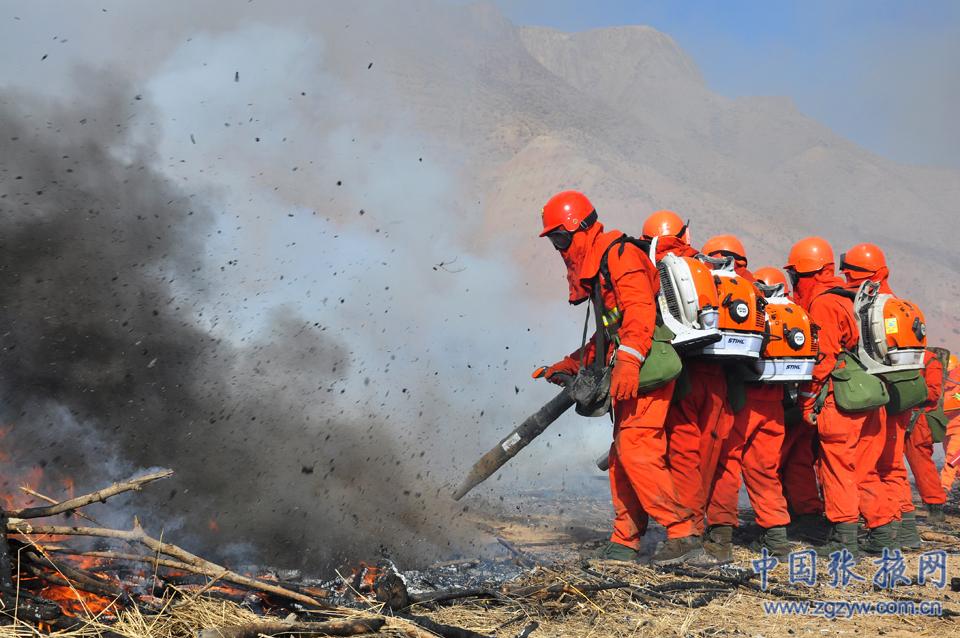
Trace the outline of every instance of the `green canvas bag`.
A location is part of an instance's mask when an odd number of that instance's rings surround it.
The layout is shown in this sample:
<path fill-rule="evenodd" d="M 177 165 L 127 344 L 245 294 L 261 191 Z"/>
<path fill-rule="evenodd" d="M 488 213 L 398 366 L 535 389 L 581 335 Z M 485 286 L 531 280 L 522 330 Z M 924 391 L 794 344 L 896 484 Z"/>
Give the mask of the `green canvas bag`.
<path fill-rule="evenodd" d="M 682 360 L 671 343 L 675 335 L 668 327 L 658 324 L 655 329 L 650 350 L 641 367 L 640 374 L 639 389 L 642 394 L 663 386 L 677 378 L 682 370 Z"/>
<path fill-rule="evenodd" d="M 844 352 L 838 358 L 837 365 L 831 373 L 834 395 L 837 406 L 840 410 L 847 412 L 862 412 L 872 410 L 887 405 L 890 399 L 886 384 L 878 377 L 867 372 L 866 369 L 852 353 Z"/>
<path fill-rule="evenodd" d="M 886 384 L 890 399 L 887 405 L 888 414 L 897 414 L 921 405 L 927 400 L 928 389 L 921 370 L 906 370 L 879 375 Z"/>

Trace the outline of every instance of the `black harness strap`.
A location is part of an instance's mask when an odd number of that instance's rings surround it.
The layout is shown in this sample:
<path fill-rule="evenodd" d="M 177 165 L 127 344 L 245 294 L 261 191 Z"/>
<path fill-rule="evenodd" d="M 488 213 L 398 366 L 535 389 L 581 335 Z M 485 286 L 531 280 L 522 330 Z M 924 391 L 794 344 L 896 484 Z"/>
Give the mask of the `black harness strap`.
<path fill-rule="evenodd" d="M 621 235 L 606 248 L 600 259 L 598 274 L 594 279 L 591 286 L 592 290 L 591 298 L 594 309 L 596 328 L 595 339 L 596 351 L 594 366 L 601 366 L 606 365 L 606 353 L 608 346 L 606 327 L 603 323 L 603 318 L 607 311 L 603 302 L 602 287 L 605 287 L 612 292 L 617 300 L 617 306 L 620 307 L 620 302 L 615 288 L 614 288 L 609 268 L 609 252 L 616 246 L 618 250 L 618 256 L 622 256 L 627 244 L 633 244 L 646 256 L 651 246 L 649 242 L 630 237 L 626 235 Z M 587 321 L 584 328 L 583 342 L 585 346 Z"/>

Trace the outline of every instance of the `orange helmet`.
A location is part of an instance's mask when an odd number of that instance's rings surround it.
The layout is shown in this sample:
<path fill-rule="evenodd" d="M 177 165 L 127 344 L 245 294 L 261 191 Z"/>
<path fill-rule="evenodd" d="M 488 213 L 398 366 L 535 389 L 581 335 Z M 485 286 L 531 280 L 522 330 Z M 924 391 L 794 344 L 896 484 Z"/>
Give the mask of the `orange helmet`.
<path fill-rule="evenodd" d="M 853 247 L 840 256 L 840 269 L 852 280 L 860 280 L 865 279 L 887 266 L 884 253 L 878 246 L 868 243 L 862 243 Z"/>
<path fill-rule="evenodd" d="M 718 254 L 722 256 L 731 256 L 745 264 L 747 263 L 746 253 L 743 245 L 737 237 L 728 234 L 715 236 L 706 242 L 701 250 L 702 253 L 709 256 L 715 256 Z"/>
<path fill-rule="evenodd" d="M 830 244 L 825 240 L 819 237 L 807 237 L 797 242 L 791 249 L 785 269 L 790 269 L 800 274 L 807 274 L 817 272 L 829 264 L 834 264 L 834 255 Z"/>
<path fill-rule="evenodd" d="M 768 286 L 774 286 L 779 284 L 783 284 L 785 291 L 788 287 L 786 277 L 781 270 L 773 267 L 763 267 L 754 271 L 753 274 L 756 280 L 763 283 Z"/>
<path fill-rule="evenodd" d="M 684 222 L 679 215 L 672 211 L 668 210 L 660 210 L 651 214 L 644 223 L 642 228 L 643 238 L 649 240 L 655 237 L 666 236 L 673 236 L 689 243 L 688 223 Z"/>
<path fill-rule="evenodd" d="M 562 228 L 571 233 L 581 229 L 589 228 L 597 219 L 596 212 L 591 202 L 583 193 L 571 190 L 558 193 L 549 199 L 542 209 L 542 215 L 543 229 L 539 237 L 544 237 L 553 231 Z"/>

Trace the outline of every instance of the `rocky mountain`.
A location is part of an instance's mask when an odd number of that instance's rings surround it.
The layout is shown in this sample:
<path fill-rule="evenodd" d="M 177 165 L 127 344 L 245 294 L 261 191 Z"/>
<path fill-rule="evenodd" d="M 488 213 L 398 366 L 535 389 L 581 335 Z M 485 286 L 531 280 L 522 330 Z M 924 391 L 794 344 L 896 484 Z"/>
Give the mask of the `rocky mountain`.
<path fill-rule="evenodd" d="M 896 291 L 921 303 L 929 316 L 932 338 L 960 347 L 954 299 L 960 291 L 956 277 L 960 265 L 953 226 L 960 213 L 960 171 L 902 165 L 865 150 L 798 111 L 790 99 L 781 97 L 727 98 L 710 91 L 695 64 L 669 36 L 644 25 L 609 28 L 570 34 L 546 28 L 513 26 L 484 5 L 463 10 L 458 49 L 470 52 L 472 74 L 432 75 L 437 80 L 450 79 L 450 90 L 432 89 L 452 108 L 440 113 L 429 111 L 430 127 L 458 139 L 469 158 L 467 165 L 484 207 L 484 221 L 489 233 L 516 243 L 516 257 L 530 267 L 546 256 L 546 248 L 530 245 L 540 204 L 557 188 L 579 188 L 590 194 L 607 223 L 635 233 L 648 211 L 670 207 L 691 218 L 695 242 L 718 232 L 735 232 L 744 239 L 755 266 L 781 264 L 792 240 L 814 233 L 830 239 L 838 253 L 859 241 L 873 241 L 887 250 Z M 551 286 L 563 284 L 551 274 Z"/>

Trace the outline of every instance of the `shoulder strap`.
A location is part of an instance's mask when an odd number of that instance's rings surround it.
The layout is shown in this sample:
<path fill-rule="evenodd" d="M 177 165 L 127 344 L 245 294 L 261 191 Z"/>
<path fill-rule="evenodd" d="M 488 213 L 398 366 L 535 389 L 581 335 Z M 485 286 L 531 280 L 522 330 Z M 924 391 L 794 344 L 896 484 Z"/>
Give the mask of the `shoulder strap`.
<path fill-rule="evenodd" d="M 650 247 L 650 242 L 645 240 L 634 238 L 624 234 L 612 242 L 606 249 L 601 257 L 600 261 L 599 272 L 603 281 L 603 285 L 612 290 L 612 282 L 609 267 L 609 252 L 614 246 L 618 246 L 618 256 L 622 256 L 625 248 L 627 244 L 632 244 L 640 250 L 644 256 L 648 255 Z"/>
<path fill-rule="evenodd" d="M 597 369 L 604 368 L 607 364 L 606 360 L 608 345 L 606 330 L 603 324 L 603 316 L 606 312 L 599 284 L 599 275 L 595 280 L 591 294 L 595 323 L 595 332 L 594 336 L 595 348 L 593 367 Z M 587 327 L 585 323 L 584 332 L 584 346 L 586 342 Z M 588 305 L 587 320 L 589 322 L 589 307 Z"/>
<path fill-rule="evenodd" d="M 855 300 L 856 296 L 856 292 L 851 290 L 846 289 L 841 287 L 835 287 L 825 291 L 820 294 L 832 294 L 850 299 L 851 301 Z"/>

